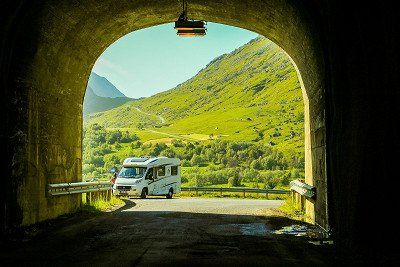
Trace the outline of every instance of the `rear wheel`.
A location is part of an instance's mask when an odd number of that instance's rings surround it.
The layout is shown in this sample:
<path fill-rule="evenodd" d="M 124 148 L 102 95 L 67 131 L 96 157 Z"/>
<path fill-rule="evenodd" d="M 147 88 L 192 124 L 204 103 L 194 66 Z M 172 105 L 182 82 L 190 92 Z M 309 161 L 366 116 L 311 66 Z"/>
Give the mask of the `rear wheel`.
<path fill-rule="evenodd" d="M 143 188 L 140 196 L 142 199 L 145 199 L 147 195 L 147 188 Z"/>
<path fill-rule="evenodd" d="M 171 187 L 167 195 L 166 196 L 167 199 L 172 199 L 173 195 L 173 190 Z"/>

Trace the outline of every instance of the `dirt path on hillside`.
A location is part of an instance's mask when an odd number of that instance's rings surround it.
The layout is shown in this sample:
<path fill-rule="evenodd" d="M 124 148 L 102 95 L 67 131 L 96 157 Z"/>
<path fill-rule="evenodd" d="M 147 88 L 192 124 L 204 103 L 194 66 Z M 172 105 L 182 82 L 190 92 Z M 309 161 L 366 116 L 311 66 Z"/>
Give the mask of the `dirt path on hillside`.
<path fill-rule="evenodd" d="M 187 137 L 182 136 L 180 135 L 167 133 L 159 131 L 147 129 L 145 129 L 149 132 L 155 133 L 163 135 L 177 139 L 188 140 L 194 141 L 198 141 L 198 139 Z"/>
<path fill-rule="evenodd" d="M 95 217 L 69 221 L 29 241 L 17 241 L 9 243 L 0 252 L 3 266 L 27 265 L 78 266 L 167 266 L 177 265 L 234 266 L 298 265 L 307 266 L 331 263 L 332 247 L 317 246 L 308 243 L 309 237 L 298 237 L 281 234 L 277 235 L 274 231 L 286 226 L 299 223 L 284 217 L 263 215 L 277 213 L 271 212 L 283 203 L 281 201 L 185 198 L 168 200 L 164 198 L 143 199 L 126 199 L 126 206 L 114 212 Z"/>
<path fill-rule="evenodd" d="M 167 121 L 160 115 L 156 115 L 142 111 L 140 108 L 136 107 L 135 108 L 136 110 L 141 113 L 149 116 L 154 116 L 158 117 L 159 121 L 160 119 L 161 124 L 163 124 Z"/>

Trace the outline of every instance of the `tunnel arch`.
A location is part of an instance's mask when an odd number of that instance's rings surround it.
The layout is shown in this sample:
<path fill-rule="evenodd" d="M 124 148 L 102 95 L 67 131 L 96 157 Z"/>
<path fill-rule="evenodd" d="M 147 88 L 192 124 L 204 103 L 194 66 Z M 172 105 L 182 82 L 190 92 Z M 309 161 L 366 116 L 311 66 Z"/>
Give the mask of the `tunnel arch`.
<path fill-rule="evenodd" d="M 104 50 L 115 41 L 132 31 L 176 20 L 180 12 L 181 4 L 177 1 L 120 1 L 106 0 L 101 2 L 91 1 L 70 3 L 66 1 L 43 1 L 32 19 L 32 25 L 37 29 L 36 38 L 28 44 L 35 49 L 29 51 L 20 79 L 25 86 L 22 103 L 27 106 L 26 122 L 21 124 L 21 130 L 25 135 L 24 149 L 18 152 L 19 169 L 13 174 L 18 181 L 16 198 L 21 214 L 13 219 L 14 223 L 26 225 L 58 216 L 76 210 L 80 205 L 79 196 L 71 196 L 60 198 L 49 198 L 45 196 L 46 184 L 50 183 L 79 181 L 81 177 L 82 143 L 82 106 L 87 81 L 94 63 Z M 324 94 L 325 74 L 324 57 L 319 38 L 316 34 L 318 30 L 306 8 L 300 3 L 288 0 L 256 1 L 226 1 L 191 0 L 188 4 L 188 17 L 230 25 L 250 30 L 266 37 L 284 49 L 295 64 L 302 87 L 305 106 L 305 136 L 306 182 L 317 187 L 317 199 L 307 202 L 306 208 L 309 219 L 325 228 L 329 226 L 327 206 L 327 192 L 325 130 L 325 98 Z"/>

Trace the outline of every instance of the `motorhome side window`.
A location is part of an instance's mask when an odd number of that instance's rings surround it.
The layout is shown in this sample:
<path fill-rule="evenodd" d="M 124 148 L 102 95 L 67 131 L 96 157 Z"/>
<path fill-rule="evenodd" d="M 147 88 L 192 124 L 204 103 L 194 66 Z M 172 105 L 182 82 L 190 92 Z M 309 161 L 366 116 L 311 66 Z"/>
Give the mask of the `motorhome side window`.
<path fill-rule="evenodd" d="M 153 179 L 153 168 L 150 168 L 147 173 L 146 176 L 145 180 L 146 179 L 150 180 Z"/>
<path fill-rule="evenodd" d="M 177 175 L 178 173 L 178 166 L 171 166 L 171 175 Z"/>
<path fill-rule="evenodd" d="M 163 167 L 158 167 L 157 170 L 157 176 L 165 176 L 165 166 L 161 166 Z"/>

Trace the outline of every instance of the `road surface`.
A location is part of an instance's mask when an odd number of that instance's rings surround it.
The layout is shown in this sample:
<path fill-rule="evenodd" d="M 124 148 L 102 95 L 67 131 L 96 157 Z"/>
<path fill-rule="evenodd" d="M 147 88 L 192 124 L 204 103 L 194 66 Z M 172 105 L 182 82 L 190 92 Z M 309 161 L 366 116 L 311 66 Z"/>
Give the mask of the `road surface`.
<path fill-rule="evenodd" d="M 0 253 L 3 265 L 41 265 L 64 266 L 68 265 L 79 266 L 177 266 L 229 266 L 302 265 L 318 265 L 327 263 L 332 253 L 330 247 L 316 246 L 308 242 L 308 238 L 274 233 L 280 228 L 296 223 L 287 218 L 275 216 L 275 210 L 283 202 L 274 200 L 183 198 L 170 200 L 163 198 L 150 198 L 148 199 L 127 199 L 125 206 L 118 210 L 97 216 L 82 215 L 62 219 L 48 225 L 35 236 L 28 239 L 5 243 Z"/>

